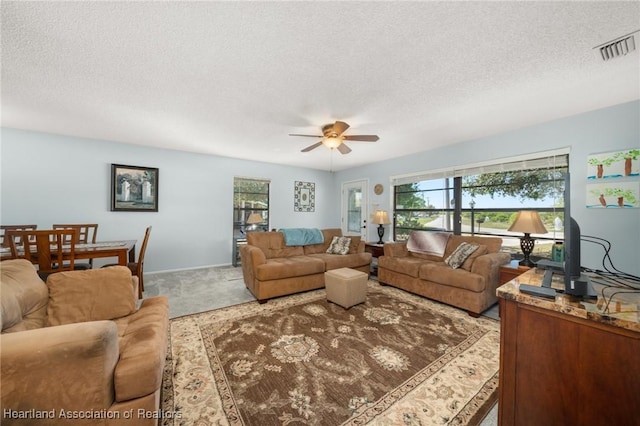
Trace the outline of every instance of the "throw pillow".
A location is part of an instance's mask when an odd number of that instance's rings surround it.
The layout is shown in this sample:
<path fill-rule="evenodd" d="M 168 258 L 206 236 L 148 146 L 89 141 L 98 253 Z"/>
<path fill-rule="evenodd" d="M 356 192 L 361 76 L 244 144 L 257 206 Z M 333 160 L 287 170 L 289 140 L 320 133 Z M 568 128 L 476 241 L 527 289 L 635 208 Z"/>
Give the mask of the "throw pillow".
<path fill-rule="evenodd" d="M 331 254 L 336 254 L 345 255 L 349 253 L 351 239 L 347 237 L 342 237 L 334 236 L 331 243 L 327 249 L 326 253 Z"/>
<path fill-rule="evenodd" d="M 454 269 L 459 268 L 469 256 L 479 248 L 479 245 L 470 243 L 463 242 L 458 246 L 450 256 L 445 259 L 445 263 Z"/>

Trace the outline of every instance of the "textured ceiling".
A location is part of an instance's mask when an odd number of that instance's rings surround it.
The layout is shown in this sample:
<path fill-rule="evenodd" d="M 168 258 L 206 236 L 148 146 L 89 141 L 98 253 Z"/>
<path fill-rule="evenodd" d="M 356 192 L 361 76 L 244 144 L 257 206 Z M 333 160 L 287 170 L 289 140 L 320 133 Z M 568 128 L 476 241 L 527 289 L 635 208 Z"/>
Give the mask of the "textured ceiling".
<path fill-rule="evenodd" d="M 640 29 L 640 2 L 160 2 L 2 2 L 2 126 L 330 170 L 339 170 L 515 129 L 640 98 L 640 56 L 638 51 L 605 63 L 597 58 L 592 47 Z M 316 140 L 287 135 L 291 133 L 321 134 L 320 126 L 340 119 L 352 125 L 347 134 L 379 134 L 377 143 L 350 142 L 351 154 L 343 155 L 322 146 L 306 154 L 299 151 Z"/>

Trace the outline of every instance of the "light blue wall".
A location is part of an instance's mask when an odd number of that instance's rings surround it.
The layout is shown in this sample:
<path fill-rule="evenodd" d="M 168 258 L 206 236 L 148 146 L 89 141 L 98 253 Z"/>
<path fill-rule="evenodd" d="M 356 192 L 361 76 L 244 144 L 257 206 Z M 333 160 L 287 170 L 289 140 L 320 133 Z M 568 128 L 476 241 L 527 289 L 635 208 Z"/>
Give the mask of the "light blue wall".
<path fill-rule="evenodd" d="M 98 222 L 100 239 L 141 239 L 146 225 L 154 225 L 145 265 L 148 272 L 214 265 L 229 264 L 231 257 L 233 176 L 271 178 L 271 227 L 340 227 L 340 190 L 343 182 L 364 179 L 369 181 L 369 204 L 388 210 L 391 203 L 390 176 L 461 165 L 570 146 L 570 168 L 572 175 L 572 216 L 579 222 L 583 233 L 608 239 L 613 243 L 612 257 L 617 268 L 640 275 L 640 209 L 608 210 L 585 208 L 586 157 L 591 153 L 640 147 L 640 102 L 636 101 L 527 128 L 331 174 L 327 172 L 110 142 L 2 128 L 0 144 L 1 166 L 0 222 L 5 223 L 35 223 L 44 228 L 56 222 Z M 155 167 L 160 169 L 159 213 L 109 212 L 110 163 Z M 316 213 L 293 213 L 293 181 L 316 182 Z M 601 267 L 602 250 L 595 245 L 583 243 L 583 266 Z M 373 194 L 373 185 L 383 183 L 386 191 L 380 196 Z M 369 227 L 369 240 L 377 240 L 376 227 Z"/>
<path fill-rule="evenodd" d="M 571 194 L 572 215 L 580 225 L 582 234 L 605 238 L 613 244 L 611 255 L 616 268 L 640 276 L 640 209 L 586 209 L 586 188 L 587 158 L 589 154 L 640 147 L 640 102 L 635 101 L 506 133 L 470 141 L 443 148 L 372 164 L 336 173 L 335 190 L 339 192 L 342 182 L 365 178 L 370 180 L 369 204 L 378 203 L 380 208 L 390 210 L 392 193 L 389 189 L 391 176 L 476 163 L 496 159 L 566 147 L 570 148 Z M 602 269 L 603 250 L 594 244 L 582 242 L 582 265 Z M 377 183 L 385 184 L 385 192 L 380 196 L 373 194 L 373 186 Z M 369 230 L 369 240 L 377 239 L 377 234 L 372 226 Z"/>
<path fill-rule="evenodd" d="M 153 226 L 145 261 L 145 272 L 227 264 L 231 263 L 233 177 L 237 176 L 270 178 L 271 228 L 292 227 L 340 227 L 339 211 L 334 208 L 333 176 L 328 172 L 220 157 L 144 147 L 125 144 L 2 128 L 0 148 L 1 160 L 1 176 L 0 219 L 2 224 L 33 223 L 44 229 L 55 223 L 99 223 L 98 237 L 103 240 L 142 239 L 146 226 Z M 159 168 L 159 212 L 110 212 L 110 163 Z M 316 210 L 312 213 L 293 212 L 294 181 L 314 182 L 316 186 Z"/>

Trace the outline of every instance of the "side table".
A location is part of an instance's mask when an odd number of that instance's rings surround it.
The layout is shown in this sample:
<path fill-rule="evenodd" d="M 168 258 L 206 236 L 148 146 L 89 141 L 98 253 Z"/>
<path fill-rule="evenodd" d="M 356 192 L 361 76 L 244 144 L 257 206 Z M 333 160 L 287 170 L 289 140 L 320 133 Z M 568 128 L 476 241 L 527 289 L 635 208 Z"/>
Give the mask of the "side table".
<path fill-rule="evenodd" d="M 534 268 L 497 289 L 501 319 L 498 397 L 498 426 L 531 424 L 544 425 L 558 424 L 585 425 L 638 425 L 638 410 L 631 408 L 640 405 L 640 364 L 637 357 L 640 352 L 640 321 L 636 313 L 615 313 L 598 306 L 596 301 L 585 300 L 564 294 L 556 295 L 555 299 L 540 298 L 519 291 L 519 284 L 540 285 L 545 273 Z M 552 288 L 564 288 L 563 276 L 555 274 L 552 281 Z M 640 303 L 640 295 L 636 294 L 630 301 L 636 306 Z M 632 284 L 623 280 L 615 285 Z"/>
<path fill-rule="evenodd" d="M 376 259 L 380 256 L 384 255 L 384 244 L 379 244 L 371 242 L 365 242 L 365 252 L 371 253 L 373 258 Z M 374 262 L 372 262 L 371 269 L 371 274 L 377 277 L 377 260 Z"/>
<path fill-rule="evenodd" d="M 247 242 L 246 238 L 235 238 L 234 236 L 233 240 L 232 251 L 232 264 L 235 268 L 236 267 L 241 265 L 240 250 L 240 246 L 243 245 L 247 244 Z"/>
<path fill-rule="evenodd" d="M 502 285 L 512 280 L 530 269 L 530 267 L 519 265 L 519 260 L 513 260 L 508 264 L 503 265 L 499 267 L 500 273 L 499 284 Z"/>

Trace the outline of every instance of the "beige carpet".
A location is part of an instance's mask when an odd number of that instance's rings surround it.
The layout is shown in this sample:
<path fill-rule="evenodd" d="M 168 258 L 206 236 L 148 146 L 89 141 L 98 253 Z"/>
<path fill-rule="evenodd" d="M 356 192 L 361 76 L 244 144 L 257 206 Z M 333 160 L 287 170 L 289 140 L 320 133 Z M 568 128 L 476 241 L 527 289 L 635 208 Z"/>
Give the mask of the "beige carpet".
<path fill-rule="evenodd" d="M 326 301 L 324 289 L 272 300 L 263 305 L 253 302 L 171 320 L 170 346 L 164 378 L 162 408 L 164 413 L 177 413 L 177 418 L 164 418 L 162 424 L 271 425 L 316 425 L 365 424 L 404 425 L 478 424 L 496 402 L 499 364 L 499 322 L 486 318 L 472 318 L 462 311 L 370 281 L 367 302 L 347 310 Z"/>

